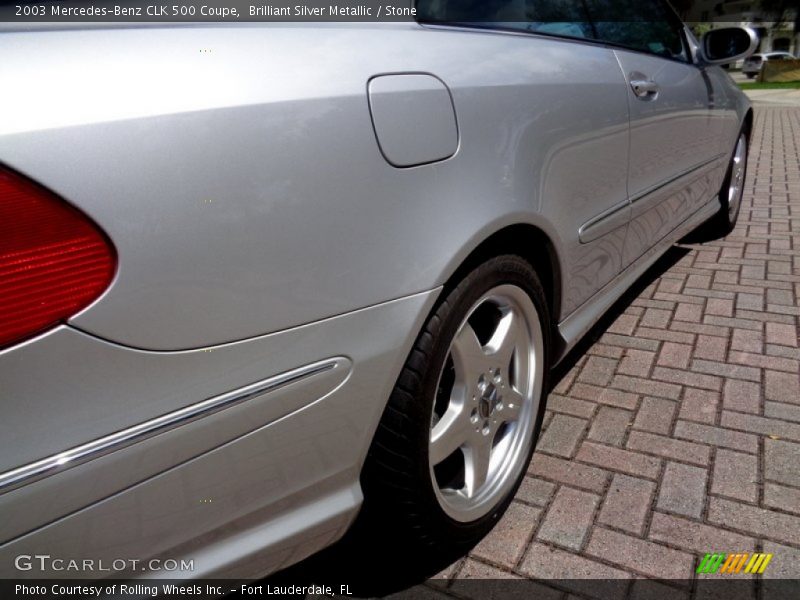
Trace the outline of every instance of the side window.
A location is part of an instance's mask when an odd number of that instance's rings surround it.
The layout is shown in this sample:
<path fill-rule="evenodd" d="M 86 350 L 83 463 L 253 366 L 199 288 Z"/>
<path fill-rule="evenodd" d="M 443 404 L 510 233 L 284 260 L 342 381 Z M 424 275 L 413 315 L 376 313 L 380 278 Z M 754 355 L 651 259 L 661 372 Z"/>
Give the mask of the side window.
<path fill-rule="evenodd" d="M 426 22 L 455 24 L 496 29 L 523 31 L 577 38 L 593 38 L 594 34 L 583 0 L 417 0 L 416 4 L 418 20 Z"/>
<path fill-rule="evenodd" d="M 662 0 L 416 0 L 417 19 L 421 22 L 461 25 L 481 28 L 522 31 L 568 37 L 589 39 L 646 52 L 667 58 L 689 62 L 689 56 L 684 41 L 683 26 Z"/>
<path fill-rule="evenodd" d="M 656 0 L 587 0 L 592 21 L 595 28 L 596 38 L 608 43 L 646 52 L 667 58 L 689 62 L 689 56 L 685 46 L 681 23 L 662 1 Z"/>

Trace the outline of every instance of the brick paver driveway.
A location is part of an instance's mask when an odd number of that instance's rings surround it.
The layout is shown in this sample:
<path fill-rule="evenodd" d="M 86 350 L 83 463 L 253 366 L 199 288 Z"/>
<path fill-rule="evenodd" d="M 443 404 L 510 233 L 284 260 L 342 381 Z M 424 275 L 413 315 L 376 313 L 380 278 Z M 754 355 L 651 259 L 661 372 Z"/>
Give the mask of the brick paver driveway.
<path fill-rule="evenodd" d="M 670 251 L 651 277 L 622 303 L 608 325 L 599 327 L 549 398 L 545 429 L 527 477 L 505 518 L 473 552 L 444 573 L 450 578 L 518 576 L 544 579 L 649 577 L 675 580 L 677 597 L 690 593 L 698 562 L 707 552 L 769 552 L 775 555 L 764 576 L 800 578 L 800 399 L 798 333 L 800 268 L 800 108 L 757 109 L 744 203 L 737 229 L 724 240 L 682 245 Z"/>

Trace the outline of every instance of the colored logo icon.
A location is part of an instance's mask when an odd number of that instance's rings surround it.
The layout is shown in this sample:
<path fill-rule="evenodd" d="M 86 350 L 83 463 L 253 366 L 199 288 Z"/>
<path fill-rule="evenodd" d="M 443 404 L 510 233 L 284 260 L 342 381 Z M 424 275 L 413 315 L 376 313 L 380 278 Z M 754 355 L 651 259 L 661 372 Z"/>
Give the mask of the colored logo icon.
<path fill-rule="evenodd" d="M 772 554 L 756 553 L 735 553 L 731 554 L 721 553 L 715 553 L 711 554 L 706 554 L 696 570 L 698 574 L 702 573 L 711 574 L 735 574 L 740 572 L 750 574 L 763 573 L 774 555 Z"/>

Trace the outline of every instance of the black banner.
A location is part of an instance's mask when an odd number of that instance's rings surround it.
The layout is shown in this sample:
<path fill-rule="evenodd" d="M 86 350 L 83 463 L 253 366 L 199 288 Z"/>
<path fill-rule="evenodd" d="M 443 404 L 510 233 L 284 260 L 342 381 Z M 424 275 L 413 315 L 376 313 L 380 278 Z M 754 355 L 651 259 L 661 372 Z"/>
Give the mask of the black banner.
<path fill-rule="evenodd" d="M 417 0 L 168 0 L 162 2 L 142 0 L 53 0 L 41 1 L 21 0 L 17 2 L 0 1 L 0 23 L 17 23 L 21 24 L 131 22 L 145 23 L 186 22 L 408 22 L 418 18 Z M 744 18 L 760 26 L 764 25 L 792 27 L 798 11 L 790 4 L 799 0 L 787 0 L 768 10 L 761 10 L 756 6 L 743 13 L 732 4 L 729 8 L 721 2 L 708 8 L 708 2 L 682 1 L 673 4 L 679 16 L 689 23 L 708 22 L 741 24 Z M 534 15 L 531 19 L 541 22 L 570 20 L 568 14 L 584 8 L 586 4 L 606 21 L 630 20 L 629 11 L 620 12 L 619 0 L 575 0 L 571 3 L 564 0 L 529 0 L 521 9 Z M 482 0 L 480 4 L 463 3 L 468 12 L 470 6 L 480 7 L 468 21 L 485 22 L 486 6 L 501 5 L 512 0 Z M 427 6 L 430 13 L 431 1 L 427 1 L 419 6 L 421 11 Z"/>
<path fill-rule="evenodd" d="M 201 600 L 226 597 L 257 598 L 307 598 L 312 600 L 381 597 L 390 595 L 393 600 L 446 600 L 450 599 L 499 600 L 563 600 L 567 597 L 603 600 L 632 599 L 663 600 L 689 599 L 710 600 L 750 599 L 755 600 L 781 600 L 800 597 L 800 580 L 772 579 L 733 576 L 708 579 L 680 580 L 619 579 L 526 580 L 509 574 L 510 579 L 475 579 L 431 580 L 415 585 L 394 585 L 390 582 L 355 581 L 318 584 L 271 579 L 246 582 L 231 580 L 167 580 L 157 579 L 129 581 L 105 580 L 94 582 L 74 579 L 60 580 L 0 580 L 0 599 L 82 600 L 97 598 L 120 600 L 156 598 L 189 598 Z"/>

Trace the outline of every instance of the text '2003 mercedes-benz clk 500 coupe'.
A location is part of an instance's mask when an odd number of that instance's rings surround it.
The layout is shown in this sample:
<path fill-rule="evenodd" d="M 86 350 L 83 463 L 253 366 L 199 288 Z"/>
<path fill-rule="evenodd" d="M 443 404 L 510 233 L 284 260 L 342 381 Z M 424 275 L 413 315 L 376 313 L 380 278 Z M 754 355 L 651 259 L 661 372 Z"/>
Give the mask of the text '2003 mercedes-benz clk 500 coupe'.
<path fill-rule="evenodd" d="M 757 39 L 747 28 L 717 28 L 698 41 L 662 0 L 478 2 L 418 1 L 415 21 L 395 23 L 6 27 L 0 37 L 0 391 L 0 563 L 4 577 L 65 576 L 47 561 L 19 563 L 19 556 L 115 558 L 118 576 L 158 576 L 152 560 L 193 561 L 183 577 L 260 577 L 295 563 L 340 539 L 355 521 L 419 557 L 471 547 L 497 523 L 525 473 L 541 424 L 549 372 L 638 277 L 675 241 L 704 222 L 723 236 L 739 216 L 752 116 L 749 104 L 720 66 L 752 53 Z"/>

